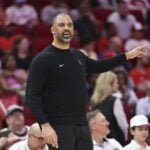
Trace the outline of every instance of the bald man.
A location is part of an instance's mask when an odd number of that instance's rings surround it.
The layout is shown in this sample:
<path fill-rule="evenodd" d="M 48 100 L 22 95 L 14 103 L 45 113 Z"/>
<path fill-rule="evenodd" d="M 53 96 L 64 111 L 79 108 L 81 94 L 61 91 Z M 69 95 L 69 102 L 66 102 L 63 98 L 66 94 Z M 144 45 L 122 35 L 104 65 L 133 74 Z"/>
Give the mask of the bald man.
<path fill-rule="evenodd" d="M 31 125 L 28 135 L 28 139 L 23 141 L 18 142 L 13 145 L 8 149 L 10 150 L 48 150 L 48 147 L 45 142 L 42 136 L 41 130 L 38 123 L 35 123 Z"/>
<path fill-rule="evenodd" d="M 54 19 L 52 24 L 51 31 L 53 35 L 53 39 L 52 44 L 47 47 L 39 54 L 34 58 L 31 64 L 27 83 L 26 94 L 26 101 L 41 127 L 42 131 L 42 135 L 47 144 L 49 144 L 49 150 L 57 150 L 55 149 L 63 150 L 92 150 L 92 142 L 90 134 L 86 117 L 86 105 L 87 101 L 86 80 L 86 73 L 100 73 L 111 69 L 125 62 L 129 59 L 137 57 L 142 57 L 145 52 L 145 46 L 141 46 L 134 49 L 124 54 L 121 54 L 110 59 L 101 61 L 97 61 L 90 59 L 81 52 L 73 48 L 70 48 L 70 43 L 73 36 L 74 28 L 72 20 L 68 14 L 63 13 L 57 15 Z"/>

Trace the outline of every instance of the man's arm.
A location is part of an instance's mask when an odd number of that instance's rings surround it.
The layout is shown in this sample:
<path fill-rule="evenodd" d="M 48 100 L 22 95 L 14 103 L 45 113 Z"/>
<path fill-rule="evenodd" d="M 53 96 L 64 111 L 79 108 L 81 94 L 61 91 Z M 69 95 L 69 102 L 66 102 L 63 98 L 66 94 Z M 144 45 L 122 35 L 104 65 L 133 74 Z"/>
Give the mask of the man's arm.
<path fill-rule="evenodd" d="M 141 45 L 143 46 L 139 46 L 135 48 L 130 51 L 123 54 L 120 54 L 111 58 L 107 59 L 101 60 L 96 61 L 91 59 L 87 57 L 86 58 L 86 67 L 87 71 L 85 72 L 90 73 L 101 73 L 112 69 L 126 62 L 131 59 L 138 58 L 140 58 L 144 56 L 145 54 L 146 45 Z"/>
<path fill-rule="evenodd" d="M 52 127 L 48 121 L 48 120 L 43 110 L 42 106 L 43 106 L 41 101 L 41 96 L 43 89 L 44 86 L 47 78 L 47 69 L 46 64 L 47 64 L 44 59 L 36 59 L 38 58 L 34 59 L 32 63 L 30 68 L 29 73 L 27 84 L 26 93 L 26 98 L 25 98 L 27 103 L 31 110 L 33 114 L 36 118 L 38 123 L 40 124 L 42 133 L 42 136 L 47 144 L 51 144 L 53 147 L 58 148 L 58 144 L 57 135 L 55 131 Z"/>
<path fill-rule="evenodd" d="M 37 58 L 33 60 L 30 67 L 27 83 L 26 91 L 25 100 L 39 124 L 42 124 L 48 122 L 48 121 L 45 114 L 44 113 L 42 108 L 41 97 L 41 92 L 42 94 L 44 84 L 46 80 L 46 64 L 43 59 L 37 59 Z"/>

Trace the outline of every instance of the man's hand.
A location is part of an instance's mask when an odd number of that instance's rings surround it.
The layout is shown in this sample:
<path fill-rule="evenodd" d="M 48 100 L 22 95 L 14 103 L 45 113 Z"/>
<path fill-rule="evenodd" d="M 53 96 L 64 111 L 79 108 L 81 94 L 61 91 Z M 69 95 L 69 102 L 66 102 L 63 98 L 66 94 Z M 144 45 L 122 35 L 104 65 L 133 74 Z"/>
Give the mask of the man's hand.
<path fill-rule="evenodd" d="M 41 125 L 42 131 L 42 136 L 47 144 L 49 144 L 53 146 L 53 147 L 58 149 L 58 139 L 57 135 L 55 131 L 49 123 L 46 123 Z"/>
<path fill-rule="evenodd" d="M 143 46 L 139 46 L 133 49 L 128 52 L 125 53 L 127 60 L 135 58 L 140 58 L 144 56 L 145 56 L 146 52 L 146 47 L 148 46 L 145 45 L 141 45 Z"/>

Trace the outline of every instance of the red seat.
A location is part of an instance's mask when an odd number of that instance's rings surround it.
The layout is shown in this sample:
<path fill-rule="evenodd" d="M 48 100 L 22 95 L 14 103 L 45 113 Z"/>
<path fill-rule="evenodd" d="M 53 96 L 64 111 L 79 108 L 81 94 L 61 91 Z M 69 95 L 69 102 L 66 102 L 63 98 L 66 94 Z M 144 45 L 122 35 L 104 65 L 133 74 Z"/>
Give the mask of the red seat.
<path fill-rule="evenodd" d="M 50 25 L 46 25 L 46 24 L 41 23 L 35 27 L 35 31 L 36 37 L 47 37 L 51 36 L 51 34 L 50 30 L 51 26 Z"/>
<path fill-rule="evenodd" d="M 17 34 L 22 34 L 26 36 L 29 36 L 29 31 L 27 26 L 26 25 L 18 26 L 16 24 L 14 33 Z"/>
<path fill-rule="evenodd" d="M 22 105 L 20 104 L 22 104 L 22 100 L 20 96 L 18 94 L 10 93 L 2 93 L 0 96 L 0 98 L 5 107 L 6 108 L 11 105 L 14 104 Z"/>
<path fill-rule="evenodd" d="M 111 9 L 97 8 L 98 9 L 93 9 L 93 12 L 95 16 L 98 20 L 100 20 L 104 22 L 106 21 L 108 16 L 112 13 L 112 10 Z"/>

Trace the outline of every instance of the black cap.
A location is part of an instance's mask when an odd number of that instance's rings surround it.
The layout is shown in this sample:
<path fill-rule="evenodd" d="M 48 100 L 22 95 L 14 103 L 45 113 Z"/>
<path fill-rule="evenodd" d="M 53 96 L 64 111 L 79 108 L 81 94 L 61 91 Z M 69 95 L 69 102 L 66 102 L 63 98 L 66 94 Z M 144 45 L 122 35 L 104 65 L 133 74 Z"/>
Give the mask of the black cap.
<path fill-rule="evenodd" d="M 15 104 L 14 104 L 12 105 L 11 105 L 7 108 L 6 117 L 8 117 L 14 113 L 16 111 L 24 112 L 23 111 L 23 107 Z"/>

